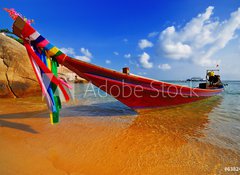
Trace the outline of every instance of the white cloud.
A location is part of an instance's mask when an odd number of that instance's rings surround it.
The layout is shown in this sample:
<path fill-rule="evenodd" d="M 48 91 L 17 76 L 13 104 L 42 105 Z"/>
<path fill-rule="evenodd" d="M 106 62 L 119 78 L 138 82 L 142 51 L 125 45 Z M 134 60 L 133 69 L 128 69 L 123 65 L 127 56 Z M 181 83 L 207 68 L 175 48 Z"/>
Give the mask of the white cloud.
<path fill-rule="evenodd" d="M 90 58 L 86 56 L 81 56 L 75 55 L 74 57 L 77 59 L 87 62 L 91 62 L 91 58 Z"/>
<path fill-rule="evenodd" d="M 188 58 L 192 55 L 192 49 L 189 45 L 181 43 L 182 42 L 178 42 L 176 43 L 172 43 L 164 44 L 162 47 L 163 51 L 164 50 L 167 57 L 177 60 Z"/>
<path fill-rule="evenodd" d="M 125 54 L 124 57 L 127 58 L 131 58 L 131 54 Z"/>
<path fill-rule="evenodd" d="M 162 64 L 158 65 L 158 68 L 164 71 L 172 69 L 170 68 L 172 67 L 168 64 Z"/>
<path fill-rule="evenodd" d="M 83 55 L 77 55 L 74 49 L 75 48 L 70 48 L 70 47 L 68 48 L 60 48 L 60 50 L 64 53 L 68 55 L 70 55 L 77 59 L 88 62 L 91 62 L 91 58 L 93 57 L 90 51 L 89 53 L 89 50 L 84 48 L 81 48 L 80 51 Z"/>
<path fill-rule="evenodd" d="M 142 50 L 149 47 L 153 47 L 153 43 L 152 43 L 149 41 L 145 39 L 141 39 L 143 40 L 140 40 L 138 44 L 139 48 L 143 49 Z"/>
<path fill-rule="evenodd" d="M 137 68 L 141 67 L 140 66 L 138 60 L 134 60 L 128 59 L 128 64 L 136 67 Z"/>
<path fill-rule="evenodd" d="M 232 13 L 229 19 L 224 21 L 218 20 L 220 19 L 212 18 L 213 12 L 214 7 L 209 6 L 204 13 L 200 14 L 196 17 L 191 20 L 183 27 L 177 31 L 174 26 L 169 27 L 162 31 L 159 39 L 160 45 L 160 49 L 167 58 L 178 60 L 190 60 L 198 65 L 205 66 L 212 66 L 216 64 L 219 60 L 215 59 L 214 56 L 217 52 L 225 47 L 231 40 L 235 38 L 236 32 L 240 27 L 240 8 L 236 11 Z"/>
<path fill-rule="evenodd" d="M 107 64 L 111 64 L 111 60 L 105 60 L 106 65 Z"/>
<path fill-rule="evenodd" d="M 88 51 L 90 50 L 83 48 L 82 49 L 81 47 L 80 52 L 87 57 L 92 58 L 92 53 Z"/>
<path fill-rule="evenodd" d="M 151 38 L 155 37 L 160 33 L 158 32 L 152 32 L 148 34 L 148 37 Z"/>
<path fill-rule="evenodd" d="M 112 53 L 117 56 L 119 55 L 119 53 L 115 51 L 115 52 Z"/>
<path fill-rule="evenodd" d="M 60 50 L 64 53 L 68 55 L 75 55 L 75 52 L 73 48 L 60 48 Z"/>
<path fill-rule="evenodd" d="M 153 67 L 153 63 L 149 62 L 150 58 L 150 56 L 145 52 L 141 55 L 140 56 L 139 60 L 140 62 L 142 67 L 148 69 Z"/>

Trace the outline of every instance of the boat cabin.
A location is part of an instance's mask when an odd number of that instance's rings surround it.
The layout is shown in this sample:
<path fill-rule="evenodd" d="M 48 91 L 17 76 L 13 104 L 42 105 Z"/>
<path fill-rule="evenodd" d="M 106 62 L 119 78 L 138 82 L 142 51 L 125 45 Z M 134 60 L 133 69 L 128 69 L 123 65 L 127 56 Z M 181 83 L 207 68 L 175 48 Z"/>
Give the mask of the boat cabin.
<path fill-rule="evenodd" d="M 219 73 L 219 69 L 209 69 L 211 70 L 206 70 L 206 81 L 205 83 L 201 83 L 199 84 L 199 88 L 204 89 L 216 89 L 223 88 L 223 82 L 222 84 L 221 79 Z"/>

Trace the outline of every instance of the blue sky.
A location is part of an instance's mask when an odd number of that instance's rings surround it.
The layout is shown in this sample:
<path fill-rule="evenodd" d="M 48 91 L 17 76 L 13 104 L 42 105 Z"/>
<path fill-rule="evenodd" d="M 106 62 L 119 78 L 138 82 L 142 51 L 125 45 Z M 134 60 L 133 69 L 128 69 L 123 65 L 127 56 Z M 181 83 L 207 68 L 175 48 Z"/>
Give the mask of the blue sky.
<path fill-rule="evenodd" d="M 170 79 L 185 79 L 195 76 L 199 76 L 204 77 L 205 69 L 213 67 L 219 63 L 223 79 L 240 79 L 240 41 L 238 36 L 240 27 L 240 9 L 240 1 L 234 0 L 217 0 L 213 1 L 205 0 L 184 0 L 180 1 L 164 0 L 151 0 L 147 1 L 127 0 L 84 0 L 66 1 L 60 0 L 56 1 L 38 0 L 33 1 L 15 0 L 1 0 L 0 7 L 14 8 L 28 18 L 35 20 L 34 27 L 45 37 L 52 43 L 70 55 L 90 62 L 99 65 L 120 71 L 122 67 L 129 66 L 132 73 L 163 80 Z M 0 28 L 11 28 L 12 21 L 4 11 L 0 11 Z"/>

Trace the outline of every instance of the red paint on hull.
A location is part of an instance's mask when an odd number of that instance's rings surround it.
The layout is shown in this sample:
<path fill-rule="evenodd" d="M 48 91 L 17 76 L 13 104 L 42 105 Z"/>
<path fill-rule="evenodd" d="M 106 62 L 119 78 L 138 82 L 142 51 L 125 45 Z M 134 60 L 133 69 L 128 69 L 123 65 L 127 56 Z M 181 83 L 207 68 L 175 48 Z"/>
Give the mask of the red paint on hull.
<path fill-rule="evenodd" d="M 159 81 L 137 76 L 133 75 L 129 75 L 105 68 L 81 61 L 68 57 L 66 57 L 62 64 L 71 70 L 76 73 L 81 77 L 86 79 L 92 82 L 96 86 L 129 107 L 134 109 L 145 108 L 166 107 L 179 105 L 193 102 L 207 98 L 221 93 L 224 89 L 206 89 L 192 88 Z"/>

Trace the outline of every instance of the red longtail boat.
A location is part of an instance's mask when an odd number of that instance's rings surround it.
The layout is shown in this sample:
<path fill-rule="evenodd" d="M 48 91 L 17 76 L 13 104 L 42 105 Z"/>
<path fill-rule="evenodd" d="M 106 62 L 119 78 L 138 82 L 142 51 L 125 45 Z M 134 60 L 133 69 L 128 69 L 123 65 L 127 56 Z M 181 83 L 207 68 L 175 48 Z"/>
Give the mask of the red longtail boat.
<path fill-rule="evenodd" d="M 29 24 L 20 17 L 16 17 L 13 27 L 13 33 L 23 39 L 28 52 L 33 58 L 37 57 L 31 51 L 31 47 L 34 47 L 43 51 L 53 59 L 56 59 L 58 63 L 66 67 L 81 77 L 89 81 L 96 86 L 129 107 L 133 109 L 145 108 L 166 107 L 189 103 L 217 95 L 223 91 L 223 86 L 214 86 L 213 84 L 208 86 L 209 82 L 202 84 L 197 88 L 193 88 L 169 83 L 151 79 L 131 74 L 125 68 L 123 72 L 120 72 L 105 68 L 79 60 L 70 57 L 60 51 L 59 49 L 52 45 Z"/>

